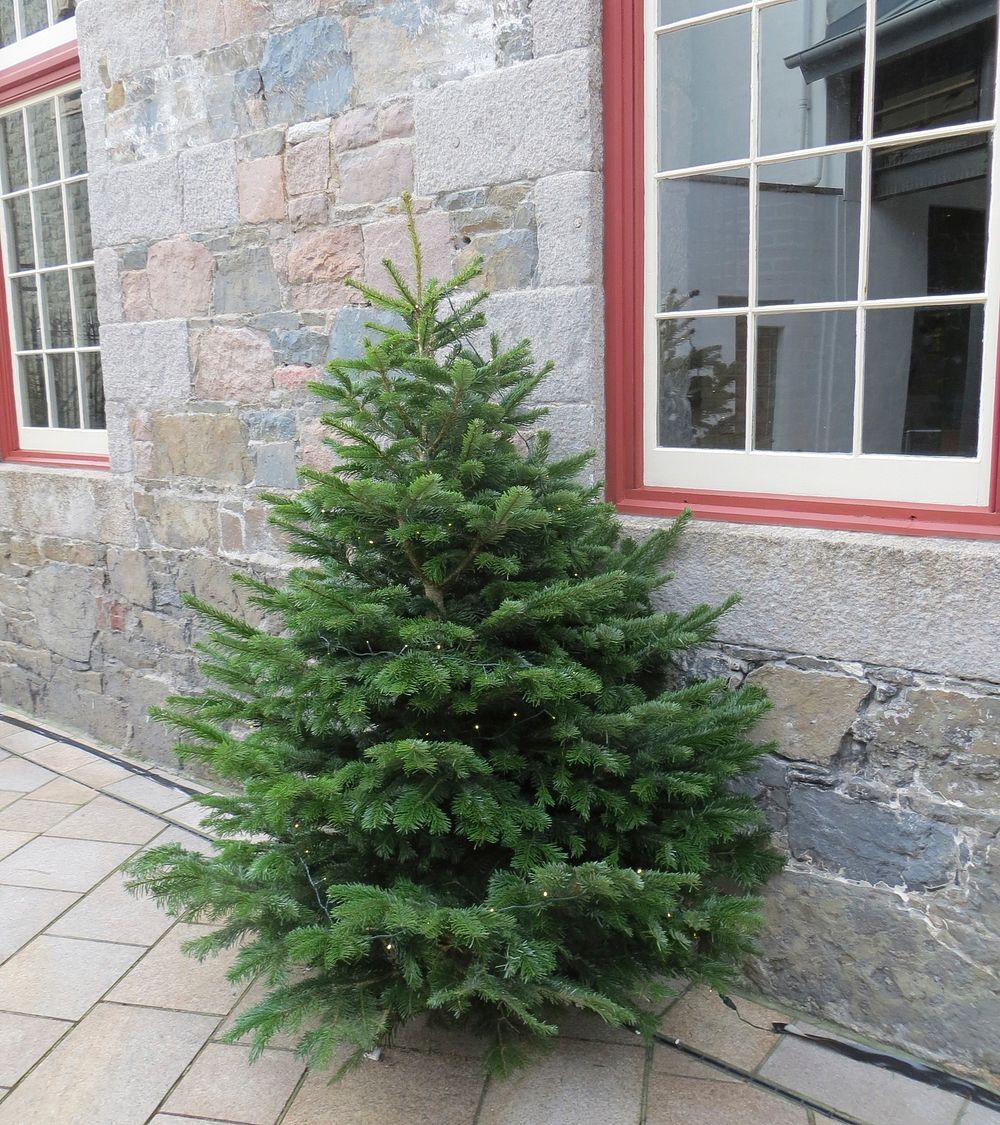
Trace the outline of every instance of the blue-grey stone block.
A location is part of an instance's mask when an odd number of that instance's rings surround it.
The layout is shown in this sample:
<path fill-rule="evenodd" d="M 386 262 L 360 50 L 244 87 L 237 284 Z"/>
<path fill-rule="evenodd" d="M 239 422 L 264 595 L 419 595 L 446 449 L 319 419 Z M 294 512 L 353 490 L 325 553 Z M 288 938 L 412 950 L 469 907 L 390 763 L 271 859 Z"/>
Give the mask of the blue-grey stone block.
<path fill-rule="evenodd" d="M 235 313 L 261 313 L 275 310 L 281 303 L 280 288 L 269 251 L 264 247 L 249 247 L 219 255 L 215 279 L 215 311 L 220 315 Z"/>
<path fill-rule="evenodd" d="M 294 489 L 298 487 L 295 457 L 295 445 L 293 441 L 260 444 L 253 449 L 256 469 L 255 482 L 258 486 L 283 489 Z"/>
<path fill-rule="evenodd" d="M 274 410 L 258 410 L 244 412 L 241 417 L 250 439 L 258 441 L 289 441 L 295 439 L 297 432 L 295 416 L 288 411 Z"/>
<path fill-rule="evenodd" d="M 242 80 L 243 88 L 263 96 L 270 121 L 296 121 L 335 114 L 347 107 L 353 82 L 353 72 L 344 32 L 339 21 L 329 17 L 315 17 L 268 39 L 260 66 L 257 86 L 254 90 L 253 72 Z"/>
<path fill-rule="evenodd" d="M 316 366 L 323 364 L 327 355 L 328 338 L 325 333 L 307 329 L 296 329 L 292 330 L 278 329 L 269 333 L 277 361 L 284 364 L 293 365 Z"/>
<path fill-rule="evenodd" d="M 402 327 L 403 323 L 400 317 L 394 313 L 363 307 L 351 307 L 343 309 L 337 314 L 330 337 L 326 360 L 362 358 L 363 352 L 362 341 L 366 335 L 377 343 L 381 336 L 377 330 L 365 328 L 367 324 L 382 324 L 388 327 Z"/>

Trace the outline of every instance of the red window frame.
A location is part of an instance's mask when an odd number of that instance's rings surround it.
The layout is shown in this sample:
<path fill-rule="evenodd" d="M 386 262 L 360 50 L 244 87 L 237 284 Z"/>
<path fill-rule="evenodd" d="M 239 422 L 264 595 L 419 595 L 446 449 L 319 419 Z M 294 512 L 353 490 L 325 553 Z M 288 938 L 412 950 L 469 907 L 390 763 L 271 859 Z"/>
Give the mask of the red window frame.
<path fill-rule="evenodd" d="M 743 523 L 800 526 L 915 535 L 983 539 L 1000 538 L 1000 394 L 994 419 L 990 497 L 989 506 L 978 508 L 731 492 L 704 491 L 645 485 L 643 458 L 644 170 L 644 0 L 603 0 L 603 69 L 605 236 L 604 258 L 606 363 L 605 371 L 607 496 L 623 514 L 672 517 L 689 507 L 697 518 Z"/>
<path fill-rule="evenodd" d="M 108 469 L 109 460 L 106 454 L 65 453 L 21 449 L 14 393 L 14 369 L 7 299 L 0 293 L 0 462 L 8 462 L 69 468 Z M 0 108 L 77 80 L 80 76 L 80 61 L 76 40 L 60 45 L 0 72 Z M 4 265 L 0 249 L 0 271 Z M 0 272 L 0 284 L 4 275 Z"/>

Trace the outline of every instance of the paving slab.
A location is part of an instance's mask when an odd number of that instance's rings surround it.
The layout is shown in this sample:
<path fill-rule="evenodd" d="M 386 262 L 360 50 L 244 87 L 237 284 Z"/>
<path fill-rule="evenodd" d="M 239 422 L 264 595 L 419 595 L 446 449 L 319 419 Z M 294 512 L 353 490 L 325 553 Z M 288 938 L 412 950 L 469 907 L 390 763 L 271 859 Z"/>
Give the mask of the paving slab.
<path fill-rule="evenodd" d="M 155 813 L 161 813 L 189 802 L 191 798 L 189 794 L 170 785 L 152 778 L 140 775 L 134 775 L 123 780 L 114 782 L 104 787 L 103 791 L 110 796 L 123 799 Z"/>
<path fill-rule="evenodd" d="M 10 791 L 31 792 L 47 782 L 54 780 L 57 775 L 41 766 L 15 755 L 12 755 L 0 762 L 0 790 Z"/>
<path fill-rule="evenodd" d="M 11 830 L 36 834 L 44 832 L 53 827 L 72 813 L 74 806 L 63 803 L 35 799 L 33 794 L 9 805 L 0 812 L 0 830 Z"/>
<path fill-rule="evenodd" d="M 310 1075 L 294 1098 L 283 1120 L 283 1125 L 394 1125 L 472 1125 L 484 1083 L 484 1075 L 478 1061 L 453 1055 L 444 1056 L 394 1049 L 383 1062 L 364 1064 L 331 1086 L 327 1075 Z M 534 1125 L 537 1119 L 525 1118 L 519 1125 Z"/>
<path fill-rule="evenodd" d="M 63 803 L 78 806 L 84 804 L 93 799 L 97 795 L 97 791 L 70 778 L 61 776 L 36 790 L 31 795 L 35 800 Z"/>
<path fill-rule="evenodd" d="M 724 1005 L 719 994 L 706 988 L 696 987 L 672 1004 L 661 1021 L 660 1030 L 666 1036 L 679 1039 L 686 1045 L 748 1071 L 753 1071 L 776 1046 L 780 1037 L 770 1030 L 770 1023 L 786 1019 L 781 1012 L 763 1007 L 741 998 L 734 998 L 739 1014 Z"/>
<path fill-rule="evenodd" d="M 31 1067 L 73 1026 L 72 1022 L 29 1015 L 0 1012 L 0 1084 L 10 1086 L 18 1082 Z"/>
<path fill-rule="evenodd" d="M 178 923 L 155 945 L 109 995 L 108 999 L 120 1003 L 144 1004 L 165 1008 L 199 1012 L 221 1016 L 229 1013 L 246 985 L 233 985 L 226 980 L 225 973 L 236 957 L 236 951 L 228 951 L 200 962 L 180 951 L 182 944 L 212 932 L 213 926 Z"/>
<path fill-rule="evenodd" d="M 13 954 L 80 898 L 78 894 L 55 890 L 0 885 L 0 963 Z"/>
<path fill-rule="evenodd" d="M 34 838 L 35 833 L 31 832 L 0 829 L 0 858 L 10 855 Z"/>
<path fill-rule="evenodd" d="M 6 749 L 22 755 L 55 741 L 53 735 L 43 735 L 36 732 L 11 725 L 13 729 L 0 734 L 0 745 Z"/>
<path fill-rule="evenodd" d="M 630 1047 L 585 1042 L 566 1039 L 558 1042 L 552 1052 L 525 1071 L 505 1082 L 491 1082 L 487 1089 L 478 1121 L 480 1125 L 577 1125 L 581 1122 L 613 1122 L 617 1125 L 635 1125 L 639 1122 L 644 1054 Z"/>
<path fill-rule="evenodd" d="M 30 942 L 0 966 L 0 1010 L 72 1020 L 81 1018 L 136 961 L 146 950 L 141 946 L 41 935 Z"/>
<path fill-rule="evenodd" d="M 156 817 L 105 796 L 98 796 L 92 801 L 81 807 L 48 831 L 47 835 L 121 843 L 145 844 L 162 830 L 162 822 Z"/>
<path fill-rule="evenodd" d="M 83 784 L 99 789 L 106 785 L 134 776 L 133 772 L 123 767 L 98 757 L 93 763 L 69 770 L 67 776 Z"/>
<path fill-rule="evenodd" d="M 83 749 L 66 743 L 58 742 L 53 742 L 23 754 L 27 759 L 59 773 L 65 773 L 72 769 L 78 768 L 101 760 L 98 756 Z"/>
<path fill-rule="evenodd" d="M 23 793 L 19 791 L 4 790 L 0 792 L 0 810 L 11 803 L 23 797 Z"/>
<path fill-rule="evenodd" d="M 140 1125 L 151 1115 L 210 1034 L 215 1020 L 202 1015 L 100 1004 L 0 1103 L 0 1125 Z"/>
<path fill-rule="evenodd" d="M 1000 1111 L 995 1111 L 976 1104 L 969 1104 L 959 1121 L 959 1125 L 1000 1125 Z"/>
<path fill-rule="evenodd" d="M 155 943 L 173 924 L 173 919 L 157 906 L 154 900 L 147 895 L 136 896 L 125 889 L 125 877 L 116 871 L 49 927 L 50 934 L 149 946 Z"/>
<path fill-rule="evenodd" d="M 266 1050 L 252 1067 L 248 1068 L 246 1048 L 211 1043 L 204 1049 L 163 1105 L 164 1111 L 190 1117 L 215 1118 L 252 1125 L 273 1125 L 286 1105 L 305 1069 L 304 1065 L 287 1051 Z"/>
<path fill-rule="evenodd" d="M 88 891 L 137 850 L 133 845 L 47 836 L 39 836 L 0 861 L 0 883 L 60 890 Z"/>
<path fill-rule="evenodd" d="M 913 1080 L 839 1055 L 819 1045 L 785 1037 L 760 1070 L 761 1075 L 780 1085 L 794 1090 L 827 1107 L 845 1112 L 873 1125 L 885 1125 L 898 1122 L 902 1125 L 953 1125 L 964 1101 L 957 1096 Z"/>

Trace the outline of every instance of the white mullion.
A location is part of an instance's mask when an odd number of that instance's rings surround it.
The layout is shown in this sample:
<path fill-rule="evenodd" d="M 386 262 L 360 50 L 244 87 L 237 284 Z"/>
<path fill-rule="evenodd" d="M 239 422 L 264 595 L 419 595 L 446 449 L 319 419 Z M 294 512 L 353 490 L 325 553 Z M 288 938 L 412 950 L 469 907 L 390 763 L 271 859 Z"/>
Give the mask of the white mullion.
<path fill-rule="evenodd" d="M 758 6 L 753 7 L 751 14 L 750 119 L 749 154 L 750 162 L 748 182 L 749 196 L 749 240 L 748 311 L 746 320 L 745 425 L 745 450 L 749 453 L 753 450 L 755 431 L 756 399 L 756 355 L 757 351 L 756 310 L 758 302 L 758 228 L 758 194 L 759 174 L 756 162 L 759 145 L 758 140 L 760 109 L 760 19 Z"/>
<path fill-rule="evenodd" d="M 23 37 L 23 31 L 21 15 L 21 10 L 22 0 L 13 0 L 12 6 L 13 10 L 15 27 L 15 42 L 20 41 Z"/>
<path fill-rule="evenodd" d="M 874 128 L 874 94 L 875 82 L 877 13 L 875 0 L 867 0 L 863 81 L 862 141 L 863 145 L 860 196 L 859 264 L 858 275 L 858 302 L 856 329 L 855 382 L 852 456 L 858 458 L 863 454 L 864 388 L 866 371 L 865 358 L 867 319 L 866 310 L 870 249 L 872 176 L 872 157 L 871 144 Z"/>
<path fill-rule="evenodd" d="M 714 22 L 720 19 L 733 15 L 744 14 L 751 11 L 752 7 L 761 8 L 772 7 L 791 2 L 788 0 L 746 0 L 744 2 L 686 18 L 669 23 L 657 25 L 656 18 L 652 21 L 654 25 L 653 33 L 654 39 L 664 33 L 702 24 Z"/>
<path fill-rule="evenodd" d="M 753 311 L 765 315 L 794 313 L 854 311 L 860 303 L 868 309 L 886 309 L 919 307 L 943 307 L 986 303 L 989 294 L 981 291 L 976 293 L 921 295 L 872 299 L 862 302 L 855 300 L 791 303 L 756 305 Z M 657 320 L 674 320 L 703 317 L 707 318 L 748 313 L 750 306 L 717 308 L 661 313 L 657 314 Z"/>

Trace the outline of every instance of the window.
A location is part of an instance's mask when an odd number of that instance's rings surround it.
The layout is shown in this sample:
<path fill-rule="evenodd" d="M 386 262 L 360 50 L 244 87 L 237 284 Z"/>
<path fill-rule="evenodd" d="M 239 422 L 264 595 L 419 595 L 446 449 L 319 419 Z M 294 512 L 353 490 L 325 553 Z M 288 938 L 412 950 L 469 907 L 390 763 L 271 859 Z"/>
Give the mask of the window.
<path fill-rule="evenodd" d="M 6 316 L 0 315 L 0 456 L 6 460 L 91 466 L 106 464 L 107 448 L 87 186 L 87 162 L 72 3 L 65 0 L 0 0 L 0 224 Z"/>
<path fill-rule="evenodd" d="M 998 208 L 991 206 L 995 161 L 997 0 L 609 0 L 605 9 L 609 471 L 612 495 L 625 511 L 668 511 L 686 504 L 718 517 L 1000 535 L 997 499 Z"/>

